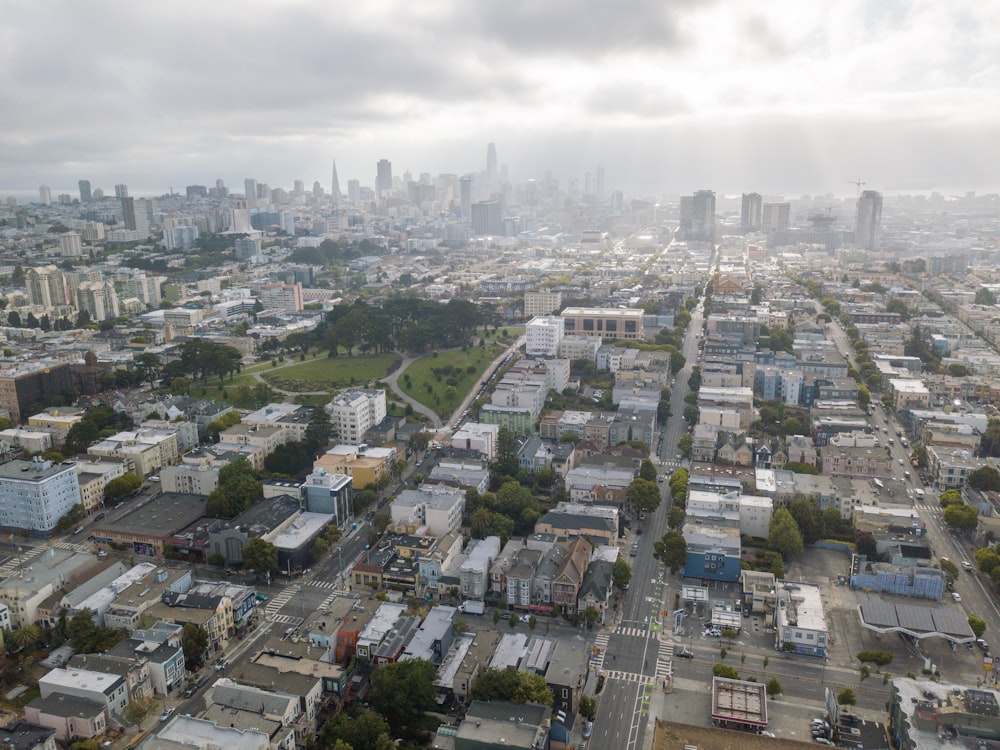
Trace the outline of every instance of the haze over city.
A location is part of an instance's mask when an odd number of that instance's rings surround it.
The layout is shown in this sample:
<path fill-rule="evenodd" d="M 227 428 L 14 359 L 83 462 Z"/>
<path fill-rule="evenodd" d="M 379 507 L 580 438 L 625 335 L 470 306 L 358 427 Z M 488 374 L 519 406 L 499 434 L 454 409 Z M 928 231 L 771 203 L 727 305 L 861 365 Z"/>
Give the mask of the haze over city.
<path fill-rule="evenodd" d="M 846 180 L 858 176 L 884 192 L 996 190 L 1000 150 L 995 137 L 1000 119 L 1000 6 L 990 2 L 916 2 L 768 3 L 767 10 L 737 2 L 639 2 L 622 9 L 614 3 L 524 2 L 485 4 L 446 1 L 413 3 L 96 3 L 60 5 L 21 3 L 6 7 L 0 49 L 7 82 L 0 93 L 0 195 L 35 195 L 39 184 L 69 192 L 83 176 L 106 189 L 122 181 L 138 196 L 222 178 L 233 185 L 252 173 L 275 185 L 328 180 L 330 158 L 337 158 L 341 179 L 373 183 L 375 161 L 389 157 L 398 172 L 460 173 L 482 169 L 484 143 L 494 141 L 512 182 L 535 177 L 579 178 L 596 164 L 605 165 L 607 183 L 635 193 L 681 193 L 705 186 L 729 195 L 745 191 L 853 194 Z"/>

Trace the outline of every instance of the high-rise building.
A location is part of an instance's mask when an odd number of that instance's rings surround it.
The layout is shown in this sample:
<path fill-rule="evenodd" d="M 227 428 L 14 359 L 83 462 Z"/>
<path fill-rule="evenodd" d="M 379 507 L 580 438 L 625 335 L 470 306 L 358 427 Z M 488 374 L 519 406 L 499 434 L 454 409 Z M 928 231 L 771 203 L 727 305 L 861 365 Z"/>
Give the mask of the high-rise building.
<path fill-rule="evenodd" d="M 88 180 L 80 180 L 78 183 L 80 198 L 81 203 L 89 203 L 92 199 L 92 194 L 91 185 Z"/>
<path fill-rule="evenodd" d="M 304 193 L 305 190 L 304 185 L 304 181 L 300 180 L 295 180 L 293 184 L 293 192 L 299 194 Z"/>
<path fill-rule="evenodd" d="M 605 172 L 604 167 L 599 165 L 596 172 L 596 191 L 598 196 L 603 196 L 605 191 Z"/>
<path fill-rule="evenodd" d="M 45 206 L 50 206 L 52 202 L 51 193 L 51 189 L 46 185 L 41 185 L 39 188 L 39 193 L 40 203 Z"/>
<path fill-rule="evenodd" d="M 333 204 L 335 208 L 339 207 L 341 196 L 341 191 L 335 158 L 332 165 L 331 195 Z"/>
<path fill-rule="evenodd" d="M 68 304 L 69 300 L 63 273 L 54 264 L 26 269 L 25 280 L 30 304 L 37 305 L 47 308 Z"/>
<path fill-rule="evenodd" d="M 360 181 L 356 179 L 348 180 L 348 199 L 351 204 L 358 204 L 361 200 L 361 190 Z"/>
<path fill-rule="evenodd" d="M 790 204 L 786 202 L 782 203 L 771 203 L 763 204 L 761 218 L 760 227 L 761 231 L 768 233 L 789 228 L 790 221 Z"/>
<path fill-rule="evenodd" d="M 470 221 L 472 213 L 472 176 L 466 175 L 459 179 L 459 189 L 462 218 Z"/>
<path fill-rule="evenodd" d="M 857 212 L 855 236 L 855 243 L 865 249 L 875 251 L 880 250 L 881 217 L 882 213 L 883 199 L 878 191 L 867 190 L 862 192 L 857 202 Z"/>
<path fill-rule="evenodd" d="M 235 233 L 248 234 L 253 232 L 249 212 L 248 201 L 241 199 L 234 199 L 232 205 L 232 217 L 230 227 L 230 231 Z"/>
<path fill-rule="evenodd" d="M 257 185 L 257 181 L 253 178 L 245 178 L 244 182 L 245 188 L 245 198 L 248 202 L 252 202 L 256 200 L 258 196 Z"/>
<path fill-rule="evenodd" d="M 115 184 L 115 197 L 121 199 L 129 196 L 127 185 L 123 184 Z"/>
<path fill-rule="evenodd" d="M 498 175 L 496 146 L 492 142 L 488 144 L 487 151 L 487 159 L 486 168 L 487 178 L 491 184 L 495 183 Z"/>
<path fill-rule="evenodd" d="M 480 201 L 471 205 L 471 222 L 473 234 L 479 236 L 492 236 L 503 235 L 502 204 L 498 201 Z"/>
<path fill-rule="evenodd" d="M 743 193 L 741 204 L 741 228 L 743 232 L 752 232 L 759 231 L 761 227 L 762 215 L 762 196 L 758 193 Z"/>
<path fill-rule="evenodd" d="M 387 193 L 391 191 L 393 182 L 391 162 L 386 159 L 382 159 L 377 162 L 376 189 L 376 194 L 378 198 L 384 197 Z"/>
<path fill-rule="evenodd" d="M 699 190 L 692 196 L 691 232 L 687 239 L 704 242 L 714 242 L 715 230 L 715 214 L 716 196 L 713 190 Z"/>
<path fill-rule="evenodd" d="M 281 282 L 259 284 L 257 298 L 262 304 L 265 310 L 273 310 L 294 312 L 303 311 L 302 291 L 301 283 L 288 284 Z"/>
<path fill-rule="evenodd" d="M 13 424 L 19 424 L 34 412 L 29 410 L 35 402 L 51 399 L 55 395 L 73 391 L 73 379 L 69 363 L 64 361 L 47 360 L 43 361 L 20 362 L 0 368 L 0 407 L 9 411 Z"/>
<path fill-rule="evenodd" d="M 84 281 L 80 283 L 77 292 L 77 306 L 80 311 L 86 311 L 93 322 L 101 322 L 119 317 L 120 312 L 118 298 L 112 281 L 106 280 L 104 281 Z"/>
<path fill-rule="evenodd" d="M 133 230 L 137 229 L 136 215 L 134 199 L 125 195 L 121 200 L 123 216 L 123 222 L 126 229 Z"/>
<path fill-rule="evenodd" d="M 81 238 L 80 234 L 73 232 L 69 232 L 59 235 L 60 255 L 63 257 L 73 258 L 82 256 L 83 254 Z"/>

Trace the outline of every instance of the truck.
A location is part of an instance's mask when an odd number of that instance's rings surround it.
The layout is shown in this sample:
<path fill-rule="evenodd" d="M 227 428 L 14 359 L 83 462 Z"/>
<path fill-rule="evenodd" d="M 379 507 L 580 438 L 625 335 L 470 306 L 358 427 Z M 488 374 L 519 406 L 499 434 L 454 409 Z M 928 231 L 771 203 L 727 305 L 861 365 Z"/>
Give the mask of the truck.
<path fill-rule="evenodd" d="M 485 611 L 485 605 L 483 601 L 475 600 L 467 600 L 459 604 L 458 611 L 462 613 L 482 615 Z"/>

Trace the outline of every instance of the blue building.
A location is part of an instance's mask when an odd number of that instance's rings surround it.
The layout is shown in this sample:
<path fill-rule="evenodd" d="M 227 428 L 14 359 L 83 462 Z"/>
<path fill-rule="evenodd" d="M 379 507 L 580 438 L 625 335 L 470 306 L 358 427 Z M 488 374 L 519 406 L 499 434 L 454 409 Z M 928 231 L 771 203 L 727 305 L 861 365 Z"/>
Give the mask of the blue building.
<path fill-rule="evenodd" d="M 686 523 L 681 531 L 687 543 L 687 554 L 683 575 L 687 577 L 734 582 L 740 580 L 741 568 L 741 542 L 739 529 L 718 527 L 692 523 Z"/>

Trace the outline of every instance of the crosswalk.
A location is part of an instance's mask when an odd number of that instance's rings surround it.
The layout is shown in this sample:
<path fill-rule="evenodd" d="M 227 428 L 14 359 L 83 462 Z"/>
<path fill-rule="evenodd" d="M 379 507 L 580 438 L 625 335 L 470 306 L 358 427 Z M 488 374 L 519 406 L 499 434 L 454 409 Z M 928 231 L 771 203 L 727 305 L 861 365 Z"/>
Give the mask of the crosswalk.
<path fill-rule="evenodd" d="M 644 627 L 620 626 L 615 628 L 614 633 L 617 635 L 645 638 L 650 637 L 650 632 L 648 628 Z"/>
<path fill-rule="evenodd" d="M 76 552 L 89 552 L 88 548 L 82 544 L 60 540 L 53 543 L 52 546 L 58 548 L 69 550 Z"/>
<path fill-rule="evenodd" d="M 270 618 L 274 619 L 289 600 L 298 592 L 298 585 L 291 585 L 284 588 L 276 595 L 270 599 L 265 608 L 265 612 Z"/>
<path fill-rule="evenodd" d="M 601 671 L 611 635 L 611 632 L 602 632 L 597 635 L 595 639 L 595 647 L 594 668 L 598 674 Z"/>
<path fill-rule="evenodd" d="M 273 622 L 290 626 L 297 627 L 304 621 L 303 618 L 282 614 L 273 614 L 269 615 L 269 619 Z"/>
<path fill-rule="evenodd" d="M 925 511 L 930 512 L 939 512 L 943 509 L 938 505 L 929 504 L 923 503 L 925 504 L 914 504 L 914 508 Z"/>
<path fill-rule="evenodd" d="M 628 672 L 617 670 L 610 670 L 606 672 L 606 679 L 611 679 L 647 685 L 652 683 L 657 679 L 653 676 L 640 674 L 632 672 Z"/>
<path fill-rule="evenodd" d="M 672 673 L 672 663 L 674 652 L 674 646 L 672 642 L 660 641 L 659 643 L 656 667 L 656 681 L 661 682 L 670 677 Z"/>
<path fill-rule="evenodd" d="M 312 581 L 306 584 L 310 587 L 321 588 L 329 590 L 336 590 L 337 587 L 335 581 Z"/>

